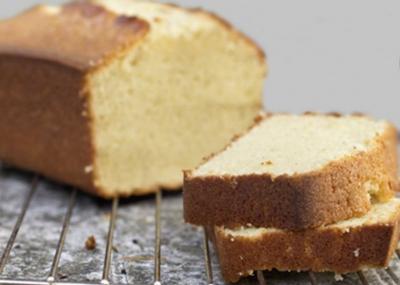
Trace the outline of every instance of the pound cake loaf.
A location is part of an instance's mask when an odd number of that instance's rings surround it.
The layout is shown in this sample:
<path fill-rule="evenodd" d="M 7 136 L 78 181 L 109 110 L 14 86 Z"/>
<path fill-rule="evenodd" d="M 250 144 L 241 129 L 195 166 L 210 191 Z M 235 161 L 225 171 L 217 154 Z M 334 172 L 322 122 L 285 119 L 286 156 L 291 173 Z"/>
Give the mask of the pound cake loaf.
<path fill-rule="evenodd" d="M 366 214 L 371 207 L 372 202 L 384 202 L 392 198 L 397 187 L 397 178 L 396 129 L 386 121 L 376 121 L 364 116 L 354 115 L 340 116 L 336 114 L 327 115 L 317 114 L 291 115 L 276 114 L 263 116 L 258 123 L 243 136 L 235 140 L 223 151 L 211 157 L 195 170 L 185 172 L 184 185 L 184 215 L 186 222 L 198 225 L 235 227 L 249 224 L 256 227 L 273 227 L 292 230 L 313 228 Z"/>
<path fill-rule="evenodd" d="M 251 228 L 245 227 L 234 229 L 229 229 L 222 227 L 215 227 L 214 230 L 210 230 L 219 259 L 223 276 L 228 282 L 236 282 L 240 278 L 251 274 L 256 270 L 304 271 L 311 270 L 316 272 L 331 271 L 338 273 L 347 273 L 374 267 L 386 267 L 396 249 L 399 237 L 400 200 L 395 198 L 385 203 L 373 204 L 371 211 L 362 217 L 351 219 L 315 229 L 294 232 L 275 228 Z"/>
<path fill-rule="evenodd" d="M 79 1 L 60 6 L 38 6 L 13 18 L 0 21 L 0 160 L 8 164 L 39 173 L 59 181 L 74 185 L 99 196 L 106 197 L 146 194 L 161 188 L 176 189 L 182 185 L 182 170 L 198 165 L 205 155 L 222 149 L 233 135 L 248 128 L 261 108 L 261 97 L 266 68 L 264 54 L 253 42 L 216 15 L 197 9 L 192 10 L 148 1 L 107 0 L 101 1 Z"/>

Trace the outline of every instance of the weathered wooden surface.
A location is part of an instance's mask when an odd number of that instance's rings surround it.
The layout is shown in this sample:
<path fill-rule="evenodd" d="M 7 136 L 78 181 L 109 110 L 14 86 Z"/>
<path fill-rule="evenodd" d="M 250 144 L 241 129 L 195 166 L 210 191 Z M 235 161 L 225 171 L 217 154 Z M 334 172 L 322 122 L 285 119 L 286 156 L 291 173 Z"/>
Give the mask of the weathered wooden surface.
<path fill-rule="evenodd" d="M 9 261 L 1 278 L 46 280 L 60 233 L 62 222 L 71 192 L 69 188 L 41 180 L 15 244 Z M 153 195 L 143 198 L 122 201 L 118 211 L 117 225 L 115 235 L 111 280 L 113 284 L 153 284 L 154 265 L 153 261 L 154 245 L 154 218 L 155 204 Z M 59 271 L 63 281 L 75 282 L 80 281 L 99 281 L 101 277 L 109 218 L 110 202 L 101 201 L 79 193 L 77 204 L 74 210 L 71 223 L 61 261 Z M 163 284 L 206 284 L 206 279 L 202 248 L 202 233 L 196 228 L 183 224 L 181 194 L 164 194 L 162 206 L 162 260 L 161 275 Z M 31 176 L 14 170 L 1 171 L 0 180 L 0 255 L 4 248 L 23 202 L 29 190 Z M 307 273 L 265 273 L 267 284 L 310 284 Z M 385 270 L 364 272 L 371 284 L 397 284 Z M 318 284 L 336 284 L 333 274 L 316 274 Z M 85 241 L 90 235 L 94 235 L 98 244 L 94 251 L 87 250 L 84 245 Z M 213 254 L 214 284 L 224 284 L 219 274 L 217 260 Z M 356 274 L 349 274 L 339 284 L 361 284 Z M 396 255 L 391 266 L 394 273 L 400 276 L 400 262 Z M 256 284 L 255 277 L 243 280 L 240 284 Z"/>

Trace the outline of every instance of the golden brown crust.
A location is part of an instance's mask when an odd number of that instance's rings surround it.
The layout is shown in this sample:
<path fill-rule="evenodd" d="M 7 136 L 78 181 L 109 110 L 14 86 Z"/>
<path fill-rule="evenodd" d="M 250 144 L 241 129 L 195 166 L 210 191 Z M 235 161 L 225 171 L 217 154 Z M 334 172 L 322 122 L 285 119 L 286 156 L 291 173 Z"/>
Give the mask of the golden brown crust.
<path fill-rule="evenodd" d="M 48 61 L 9 55 L 0 55 L 0 112 L 1 116 L 0 125 L 0 159 L 12 165 L 29 170 L 34 170 L 53 179 L 93 191 L 92 175 L 88 169 L 92 165 L 93 157 L 93 148 L 89 132 L 89 123 L 87 119 L 87 98 L 79 96 L 83 82 L 83 76 L 82 72 L 67 66 Z"/>
<path fill-rule="evenodd" d="M 0 54 L 16 55 L 58 62 L 82 70 L 90 69 L 102 64 L 109 58 L 120 53 L 126 48 L 131 46 L 142 39 L 149 30 L 149 24 L 135 17 L 119 16 L 99 6 L 82 1 L 60 6 L 59 12 L 52 12 L 45 6 L 37 6 L 13 18 L 0 22 Z"/>
<path fill-rule="evenodd" d="M 346 231 L 331 227 L 297 232 L 280 231 L 265 233 L 255 238 L 250 238 L 226 235 L 220 228 L 210 231 L 219 258 L 222 275 L 227 282 L 237 282 L 241 277 L 246 276 L 253 270 L 269 270 L 276 269 L 282 271 L 306 271 L 310 270 L 315 272 L 330 271 L 341 273 L 353 272 L 370 267 L 386 267 L 394 253 L 399 237 L 399 210 L 390 223 L 369 225 L 351 228 Z"/>
<path fill-rule="evenodd" d="M 232 227 L 249 223 L 257 227 L 273 227 L 294 230 L 318 227 L 365 214 L 370 208 L 371 200 L 363 184 L 368 181 L 379 184 L 381 190 L 379 194 L 373 198 L 379 201 L 386 201 L 392 197 L 398 188 L 397 175 L 397 160 L 396 131 L 394 127 L 389 127 L 384 134 L 377 142 L 377 147 L 368 152 L 362 152 L 356 155 L 332 162 L 320 170 L 291 176 L 283 175 L 276 177 L 272 177 L 268 174 L 259 175 L 223 176 L 212 176 L 198 177 L 192 176 L 190 171 L 184 172 L 184 217 L 186 222 L 198 225 L 221 225 Z"/>

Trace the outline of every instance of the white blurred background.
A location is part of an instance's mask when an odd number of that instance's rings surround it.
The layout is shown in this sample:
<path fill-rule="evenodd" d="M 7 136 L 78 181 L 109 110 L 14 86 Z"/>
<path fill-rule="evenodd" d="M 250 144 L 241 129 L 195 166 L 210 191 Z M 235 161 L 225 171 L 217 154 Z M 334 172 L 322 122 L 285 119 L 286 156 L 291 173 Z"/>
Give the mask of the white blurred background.
<path fill-rule="evenodd" d="M 380 118 L 387 118 L 400 127 L 400 40 L 400 1 L 396 0 L 377 1 L 359 0 L 347 1 L 343 0 L 331 1 L 311 0 L 293 1 L 285 0 L 169 0 L 187 6 L 199 6 L 216 12 L 222 15 L 258 42 L 265 50 L 268 56 L 270 72 L 266 84 L 264 99 L 266 108 L 271 111 L 279 111 L 302 112 L 307 110 L 351 112 L 356 111 L 364 112 Z M 38 2 L 33 0 L 0 1 L 0 18 L 8 17 Z M 59 3 L 65 1 L 42 1 L 42 3 Z"/>

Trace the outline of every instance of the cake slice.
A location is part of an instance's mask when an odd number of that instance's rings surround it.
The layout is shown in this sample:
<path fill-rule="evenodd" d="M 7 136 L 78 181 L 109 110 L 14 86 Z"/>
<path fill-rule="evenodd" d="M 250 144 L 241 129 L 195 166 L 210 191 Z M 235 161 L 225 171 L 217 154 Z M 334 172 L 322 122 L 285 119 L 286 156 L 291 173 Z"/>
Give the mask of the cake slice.
<path fill-rule="evenodd" d="M 199 164 L 204 156 L 223 149 L 233 135 L 248 128 L 261 108 L 262 87 L 266 71 L 265 57 L 261 49 L 252 41 L 216 15 L 199 9 L 188 9 L 149 1 L 104 0 L 100 1 L 77 1 L 61 6 L 37 6 L 13 18 L 0 21 L 0 160 L 10 165 L 36 172 L 52 179 L 76 186 L 93 194 L 108 198 L 118 196 L 140 195 L 156 191 L 161 188 L 179 190 L 182 185 L 182 169 L 191 168 Z"/>
<path fill-rule="evenodd" d="M 184 215 L 186 222 L 198 225 L 216 225 L 234 227 L 248 224 L 258 227 L 274 227 L 293 230 L 312 228 L 363 215 L 371 208 L 371 201 L 385 202 L 390 199 L 397 187 L 396 129 L 386 121 L 376 121 L 364 116 L 352 115 L 347 116 L 311 114 L 299 115 L 276 114 L 263 116 L 256 125 L 243 136 L 235 140 L 223 151 L 211 157 L 195 170 L 185 172 L 184 185 Z"/>
<path fill-rule="evenodd" d="M 256 270 L 304 271 L 311 270 L 316 272 L 331 271 L 338 273 L 347 273 L 374 267 L 386 267 L 397 246 L 399 235 L 400 199 L 394 198 L 385 203 L 374 204 L 371 209 L 366 215 L 315 229 L 295 232 L 272 228 L 254 228 L 244 227 L 232 230 L 222 227 L 215 227 L 212 233 L 222 272 L 224 279 L 229 282 L 236 282 L 240 278 L 251 274 Z"/>

